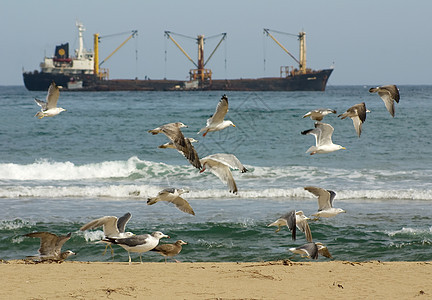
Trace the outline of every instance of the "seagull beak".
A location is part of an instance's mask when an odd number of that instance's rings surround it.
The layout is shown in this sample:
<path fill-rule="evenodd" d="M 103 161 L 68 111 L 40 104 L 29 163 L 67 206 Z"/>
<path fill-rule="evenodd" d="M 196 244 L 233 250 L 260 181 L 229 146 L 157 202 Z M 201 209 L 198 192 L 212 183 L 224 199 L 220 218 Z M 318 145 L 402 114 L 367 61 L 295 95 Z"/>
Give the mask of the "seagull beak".
<path fill-rule="evenodd" d="M 232 124 L 233 127 L 236 127 L 236 125 Z"/>
<path fill-rule="evenodd" d="M 347 150 L 345 149 L 347 148 L 343 147 L 340 149 Z"/>

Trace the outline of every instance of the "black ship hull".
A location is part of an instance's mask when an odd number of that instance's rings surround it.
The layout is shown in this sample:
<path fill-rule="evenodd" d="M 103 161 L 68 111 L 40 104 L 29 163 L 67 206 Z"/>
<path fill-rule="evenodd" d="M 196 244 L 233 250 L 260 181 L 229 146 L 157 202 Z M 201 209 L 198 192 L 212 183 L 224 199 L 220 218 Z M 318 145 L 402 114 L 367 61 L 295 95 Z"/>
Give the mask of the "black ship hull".
<path fill-rule="evenodd" d="M 70 76 L 63 74 L 45 73 L 36 71 L 23 73 L 24 84 L 27 89 L 31 91 L 46 91 L 53 80 L 57 85 L 62 86 L 63 90 L 84 91 L 162 91 L 185 90 L 219 90 L 242 91 L 324 91 L 328 80 L 333 70 L 334 69 L 323 69 L 325 70 L 314 71 L 304 74 L 300 74 L 284 78 L 276 77 L 272 78 L 240 79 L 214 80 L 204 84 L 197 84 L 192 88 L 187 88 L 187 82 L 176 80 L 100 80 L 95 75 L 87 74 Z M 82 84 L 77 87 L 73 82 L 81 82 Z"/>

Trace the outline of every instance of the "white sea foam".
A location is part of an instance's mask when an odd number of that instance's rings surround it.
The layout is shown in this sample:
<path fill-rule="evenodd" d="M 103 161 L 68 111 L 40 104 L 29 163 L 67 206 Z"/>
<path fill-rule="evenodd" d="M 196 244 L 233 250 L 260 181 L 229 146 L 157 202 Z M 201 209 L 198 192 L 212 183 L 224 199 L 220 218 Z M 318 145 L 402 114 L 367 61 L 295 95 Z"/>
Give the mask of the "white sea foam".
<path fill-rule="evenodd" d="M 36 223 L 32 221 L 25 221 L 20 219 L 17 219 L 13 220 L 4 220 L 0 221 L 0 230 L 17 230 L 17 229 L 30 227 L 35 225 Z"/>
<path fill-rule="evenodd" d="M 422 236 L 431 235 L 432 233 L 432 227 L 426 228 L 421 228 L 423 229 L 417 228 L 403 227 L 403 228 L 399 230 L 389 231 L 385 231 L 386 234 L 391 237 L 396 236 L 403 236 L 407 235 L 412 236 L 418 235 Z"/>

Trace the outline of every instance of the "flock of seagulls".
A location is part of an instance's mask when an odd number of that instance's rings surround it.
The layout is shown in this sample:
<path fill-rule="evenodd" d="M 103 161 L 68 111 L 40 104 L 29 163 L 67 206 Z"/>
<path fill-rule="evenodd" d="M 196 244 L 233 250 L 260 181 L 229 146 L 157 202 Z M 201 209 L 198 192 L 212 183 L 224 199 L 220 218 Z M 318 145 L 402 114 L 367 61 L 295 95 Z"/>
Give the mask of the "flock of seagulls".
<path fill-rule="evenodd" d="M 170 237 L 159 231 L 148 234 L 137 235 L 126 231 L 126 226 L 132 216 L 129 212 L 121 217 L 106 216 L 93 220 L 81 227 L 81 232 L 103 227 L 104 237 L 100 242 L 106 243 L 105 254 L 109 245 L 113 256 L 112 244 L 118 245 L 126 250 L 131 264 L 131 258 L 130 253 L 139 253 L 142 264 L 142 253 L 152 251 L 160 253 L 166 260 L 179 254 L 186 242 L 179 240 L 172 244 L 159 244 L 160 239 Z M 170 141 L 158 147 L 175 149 L 185 157 L 191 165 L 203 172 L 207 169 L 228 186 L 228 191 L 237 195 L 238 189 L 230 169 L 238 169 L 242 173 L 249 171 L 234 154 L 222 153 L 212 154 L 200 159 L 192 143 L 199 142 L 193 138 L 185 137 L 180 129 L 188 126 L 181 122 L 175 122 L 162 125 L 147 132 L 156 135 L 162 132 Z M 341 213 L 346 213 L 343 209 L 333 207 L 333 202 L 336 195 L 334 191 L 312 186 L 307 186 L 303 188 L 318 198 L 318 211 L 312 215 L 314 219 L 305 216 L 303 211 L 291 210 L 267 226 L 278 226 L 276 232 L 280 231 L 283 226 L 287 226 L 291 234 L 292 240 L 296 241 L 296 230 L 303 232 L 308 243 L 296 248 L 288 248 L 291 252 L 317 260 L 319 254 L 329 258 L 333 258 L 326 246 L 319 242 L 313 242 L 312 233 L 309 226 L 308 221 L 315 221 L 321 218 L 331 218 Z M 332 109 L 316 109 L 305 114 L 303 118 L 309 117 L 315 121 L 314 128 L 302 131 L 301 135 L 314 135 L 316 143 L 305 152 L 311 155 L 334 152 L 346 148 L 332 142 L 333 127 L 329 124 L 321 122 L 326 115 L 338 113 Z M 65 236 L 60 236 L 47 232 L 35 232 L 24 235 L 28 237 L 40 238 L 39 256 L 31 256 L 32 259 L 62 261 L 75 253 L 69 250 L 61 252 L 62 245 L 71 238 L 71 232 Z M 195 215 L 194 211 L 191 206 L 181 195 L 190 191 L 184 189 L 166 188 L 161 191 L 154 197 L 149 197 L 147 201 L 148 206 L 162 201 L 173 204 L 182 212 Z M 217 106 L 214 114 L 207 120 L 206 125 L 197 134 L 203 133 L 203 138 L 210 132 L 219 131 L 231 126 L 236 127 L 231 120 L 223 120 L 228 111 L 228 97 L 223 95 Z M 57 106 L 59 95 L 59 87 L 53 82 L 49 87 L 46 102 L 35 99 L 41 110 L 34 115 L 41 119 L 45 117 L 52 117 L 61 113 L 64 109 Z M 399 102 L 400 98 L 398 88 L 394 85 L 387 85 L 369 89 L 370 93 L 378 93 L 392 117 L 395 116 L 394 101 Z M 350 117 L 359 138 L 361 134 L 362 124 L 366 121 L 367 106 L 362 102 L 351 107 L 344 113 L 337 116 L 343 119 Z"/>

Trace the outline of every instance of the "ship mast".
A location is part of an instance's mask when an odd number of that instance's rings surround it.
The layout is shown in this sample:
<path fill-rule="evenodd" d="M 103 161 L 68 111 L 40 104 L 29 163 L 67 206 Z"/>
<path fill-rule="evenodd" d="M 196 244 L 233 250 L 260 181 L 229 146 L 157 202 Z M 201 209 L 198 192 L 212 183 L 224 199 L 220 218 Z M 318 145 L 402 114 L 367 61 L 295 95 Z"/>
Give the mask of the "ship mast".
<path fill-rule="evenodd" d="M 81 22 L 77 21 L 76 20 L 76 25 L 78 29 L 79 47 L 76 54 L 77 59 L 83 59 L 83 51 L 84 47 L 83 36 L 83 32 L 85 31 L 85 27 L 84 26 Z"/>

